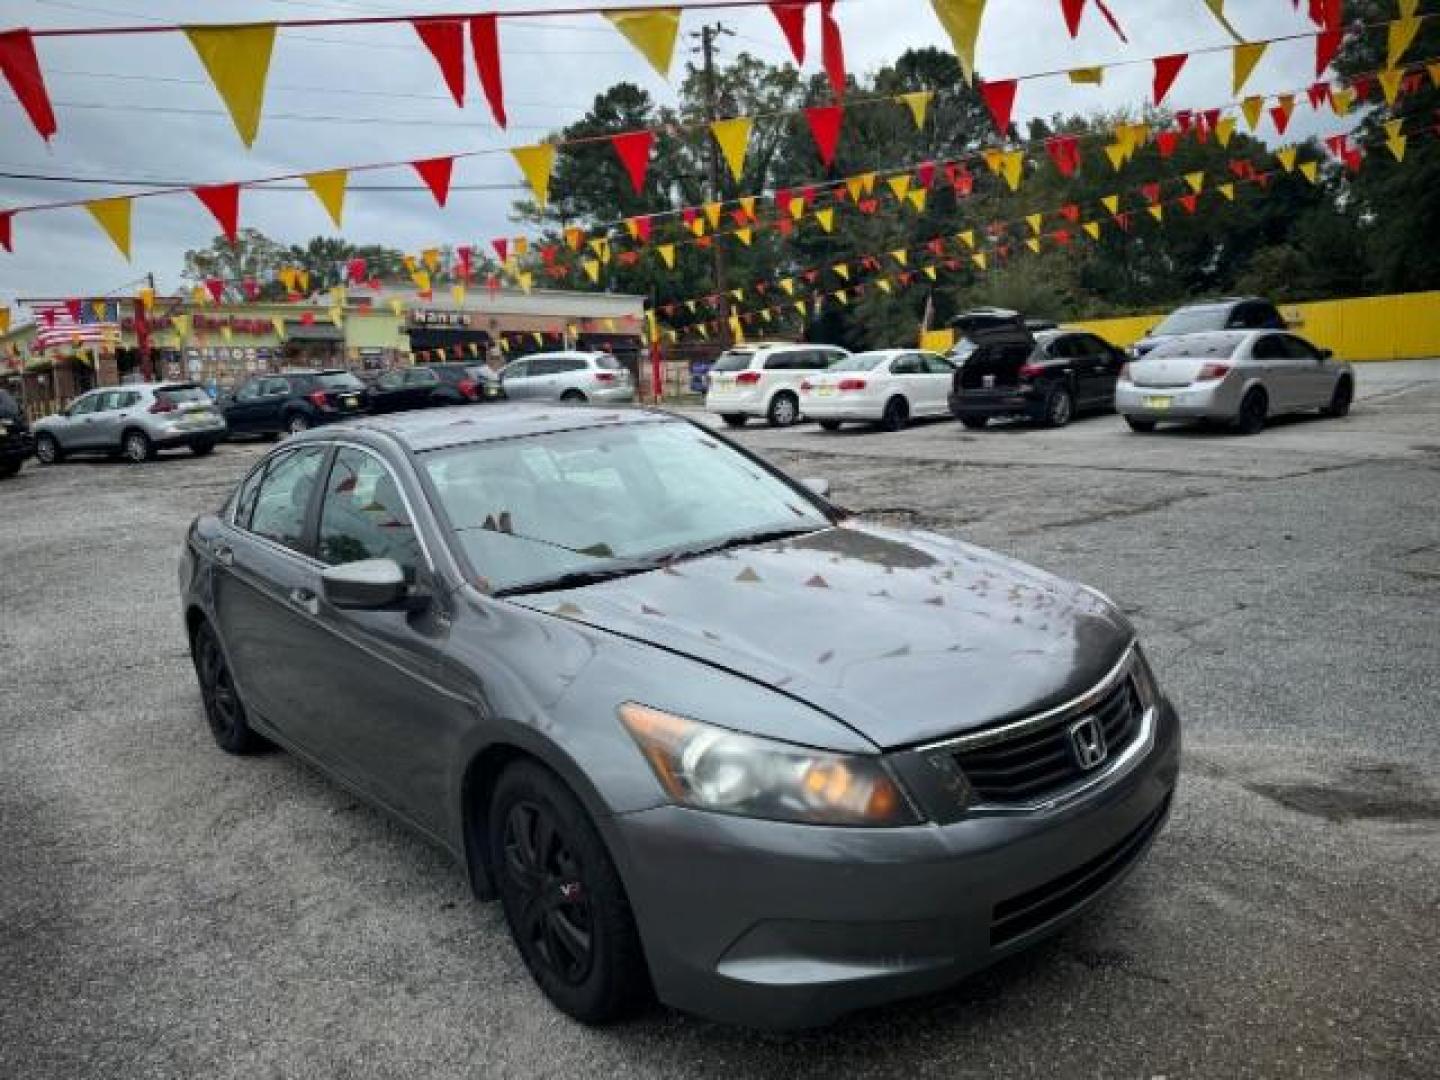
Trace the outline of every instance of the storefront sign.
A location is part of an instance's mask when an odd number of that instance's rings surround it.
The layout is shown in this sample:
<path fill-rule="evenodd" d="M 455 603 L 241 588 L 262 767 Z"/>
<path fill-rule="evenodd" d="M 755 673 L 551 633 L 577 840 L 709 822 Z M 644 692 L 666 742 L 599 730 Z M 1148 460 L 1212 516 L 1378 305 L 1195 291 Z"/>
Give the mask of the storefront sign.
<path fill-rule="evenodd" d="M 433 309 L 412 309 L 407 312 L 407 321 L 411 326 L 445 328 L 468 329 L 474 325 L 473 313 L 464 311 Z"/>

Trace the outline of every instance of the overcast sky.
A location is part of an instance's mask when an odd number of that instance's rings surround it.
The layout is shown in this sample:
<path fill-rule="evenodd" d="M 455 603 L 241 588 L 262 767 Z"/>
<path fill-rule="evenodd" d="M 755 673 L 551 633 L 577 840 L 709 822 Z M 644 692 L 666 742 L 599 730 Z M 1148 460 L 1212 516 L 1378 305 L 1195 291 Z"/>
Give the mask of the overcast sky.
<path fill-rule="evenodd" d="M 502 20 L 500 33 L 510 130 L 494 126 L 470 65 L 466 109 L 455 108 L 429 55 L 408 25 L 282 30 L 277 38 L 259 137 L 246 151 L 190 46 L 181 34 L 43 39 L 38 48 L 60 128 L 49 149 L 0 83 L 0 171 L 125 180 L 209 183 L 530 143 L 583 115 L 596 94 L 619 79 L 637 82 L 661 100 L 673 100 L 672 88 L 598 15 Z M 207 244 L 216 232 L 214 221 L 194 197 L 179 194 L 136 201 L 131 263 L 124 260 L 82 207 L 22 216 L 15 220 L 15 254 L 0 253 L 0 297 L 131 294 L 134 281 L 153 270 L 162 289 L 176 285 L 185 249 Z M 976 67 L 990 78 L 1131 59 L 1228 43 L 1203 0 L 1109 0 L 1131 39 L 1121 44 L 1090 5 L 1077 41 L 1068 39 L 1057 0 L 991 0 L 981 34 Z M 207 21 L 259 21 L 310 16 L 523 9 L 547 6 L 543 0 L 252 0 L 0 0 L 0 26 L 93 26 L 193 20 L 202 7 Z M 507 211 L 518 190 L 453 191 L 446 209 L 437 208 L 427 192 L 350 191 L 343 234 L 355 243 L 380 243 L 411 251 L 444 243 L 479 243 L 513 231 Z M 852 73 L 875 69 L 913 46 L 949 46 L 927 0 L 847 0 L 836 7 Z M 1109 71 L 1103 88 L 1071 86 L 1063 77 L 1021 84 L 1016 116 L 1136 106 L 1149 99 L 1149 64 Z M 244 192 L 240 221 L 286 243 L 335 231 L 313 195 L 303 190 Z M 1208 107 L 1231 98 L 1229 54 L 1192 58 L 1169 97 L 1175 107 Z M 1313 44 L 1308 39 L 1272 46 L 1246 88 L 1250 92 L 1294 90 L 1312 77 Z M 791 62 L 782 35 L 766 8 L 718 13 L 739 36 L 723 40 L 727 55 L 743 49 L 772 62 Z M 1311 29 L 1289 0 L 1235 0 L 1226 12 L 1245 38 L 1267 38 Z M 136 188 L 0 178 L 0 206 L 134 192 Z M 520 175 L 507 153 L 457 162 L 454 185 L 517 185 Z M 407 169 L 352 176 L 352 184 L 416 182 Z M 1317 130 L 1307 110 L 1300 108 L 1291 133 Z M 811 13 L 809 61 L 818 61 L 818 29 Z M 686 14 L 681 33 L 699 28 L 703 13 Z M 678 45 L 674 82 L 682 69 Z"/>

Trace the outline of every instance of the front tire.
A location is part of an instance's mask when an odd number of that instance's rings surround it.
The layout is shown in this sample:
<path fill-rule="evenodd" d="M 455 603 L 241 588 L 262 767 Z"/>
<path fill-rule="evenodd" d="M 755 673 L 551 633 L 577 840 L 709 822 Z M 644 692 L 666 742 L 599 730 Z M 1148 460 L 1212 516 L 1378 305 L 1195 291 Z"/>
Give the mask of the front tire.
<path fill-rule="evenodd" d="M 989 418 L 984 416 L 962 416 L 960 419 L 964 427 L 969 430 L 982 430 L 987 427 Z"/>
<path fill-rule="evenodd" d="M 192 652 L 208 724 L 216 744 L 227 753 L 238 755 L 250 754 L 265 748 L 267 742 L 249 728 L 245 710 L 231 676 L 225 656 L 217 638 L 209 624 L 202 622 L 196 631 L 192 645 Z"/>
<path fill-rule="evenodd" d="M 840 420 L 828 419 L 819 421 L 819 426 L 824 430 L 833 432 L 839 430 L 842 422 Z"/>
<path fill-rule="evenodd" d="M 1149 433 L 1155 431 L 1158 422 L 1153 420 L 1134 417 L 1127 415 L 1123 418 L 1131 430 L 1138 433 Z"/>
<path fill-rule="evenodd" d="M 1321 410 L 1324 415 L 1334 418 L 1342 418 L 1349 413 L 1353 399 L 1353 382 L 1348 378 L 1342 378 L 1337 382 L 1329 405 Z"/>
<path fill-rule="evenodd" d="M 309 418 L 303 413 L 298 412 L 291 415 L 286 422 L 286 432 L 290 435 L 298 435 L 310 429 L 311 425 Z"/>
<path fill-rule="evenodd" d="M 722 420 L 728 427 L 736 429 L 744 427 L 748 421 L 748 416 L 744 414 L 722 414 Z"/>
<path fill-rule="evenodd" d="M 50 434 L 42 433 L 36 437 L 35 449 L 37 459 L 44 465 L 56 464 L 64 460 L 65 455 L 56 438 Z"/>
<path fill-rule="evenodd" d="M 1052 390 L 1046 400 L 1043 421 L 1047 427 L 1056 428 L 1067 426 L 1074 416 L 1074 397 L 1067 387 L 1059 387 Z"/>
<path fill-rule="evenodd" d="M 892 398 L 886 403 L 880 424 L 883 430 L 890 432 L 898 432 L 906 426 L 909 418 L 909 410 L 907 401 L 902 397 L 897 396 Z"/>
<path fill-rule="evenodd" d="M 799 420 L 799 403 L 794 394 L 787 392 L 776 393 L 772 399 L 767 412 L 767 421 L 771 427 L 786 427 L 794 425 Z"/>
<path fill-rule="evenodd" d="M 124 435 L 121 448 L 124 459 L 132 464 L 139 464 L 149 461 L 154 457 L 155 451 L 150 439 L 143 432 L 136 430 L 131 430 Z"/>
<path fill-rule="evenodd" d="M 208 455 L 214 451 L 216 444 L 215 442 L 207 441 L 192 444 L 190 448 L 193 455 L 197 457 L 203 457 Z"/>
<path fill-rule="evenodd" d="M 507 767 L 496 786 L 488 819 L 489 847 L 499 896 L 513 939 L 535 981 L 557 1007 L 583 1024 L 604 1024 L 632 1012 L 648 995 L 648 979 L 640 940 L 624 888 L 597 831 L 575 796 L 550 772 L 528 761 Z"/>
<path fill-rule="evenodd" d="M 564 392 L 559 400 L 563 403 L 573 405 L 582 405 L 587 403 L 586 395 L 580 391 L 571 389 Z"/>
<path fill-rule="evenodd" d="M 1241 435 L 1253 435 L 1259 433 L 1265 426 L 1268 409 L 1268 399 L 1266 393 L 1257 387 L 1247 392 L 1241 402 L 1234 429 Z"/>
<path fill-rule="evenodd" d="M 16 457 L 0 460 L 0 479 L 8 479 L 13 477 L 19 473 L 23 463 L 23 459 Z"/>

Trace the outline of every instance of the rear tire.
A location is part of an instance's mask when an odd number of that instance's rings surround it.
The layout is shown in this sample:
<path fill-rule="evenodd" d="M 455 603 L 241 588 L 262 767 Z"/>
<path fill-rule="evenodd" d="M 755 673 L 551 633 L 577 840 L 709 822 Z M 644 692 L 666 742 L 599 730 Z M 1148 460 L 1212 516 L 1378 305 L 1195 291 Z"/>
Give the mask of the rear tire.
<path fill-rule="evenodd" d="M 1052 390 L 1046 399 L 1043 422 L 1047 427 L 1056 428 L 1067 426 L 1073 418 L 1075 408 L 1073 394 L 1066 388 L 1060 387 Z"/>
<path fill-rule="evenodd" d="M 208 622 L 201 622 L 192 640 L 192 656 L 196 669 L 208 724 L 217 745 L 228 754 L 243 755 L 254 753 L 267 747 L 269 743 L 250 729 L 245 710 L 228 669 L 228 663 L 213 630 Z"/>
<path fill-rule="evenodd" d="M 13 477 L 19 473 L 23 463 L 23 459 L 17 457 L 0 460 L 0 479 L 8 479 Z"/>
<path fill-rule="evenodd" d="M 578 405 L 585 404 L 587 400 L 586 396 L 583 392 L 572 389 L 564 392 L 561 396 L 560 401 L 565 404 Z"/>
<path fill-rule="evenodd" d="M 962 416 L 960 419 L 964 427 L 970 430 L 981 430 L 987 427 L 989 418 L 982 416 Z"/>
<path fill-rule="evenodd" d="M 43 433 L 36 437 L 35 447 L 37 459 L 44 465 L 56 464 L 64 460 L 65 454 L 58 441 L 54 436 Z"/>
<path fill-rule="evenodd" d="M 1268 409 L 1268 399 L 1264 390 L 1257 387 L 1247 392 L 1241 402 L 1238 415 L 1234 425 L 1236 431 L 1242 435 L 1253 435 L 1259 433 L 1265 426 Z"/>
<path fill-rule="evenodd" d="M 1123 418 L 1131 430 L 1138 433 L 1148 433 L 1153 432 L 1156 428 L 1157 422 L 1153 420 L 1138 418 L 1127 415 Z"/>
<path fill-rule="evenodd" d="M 819 421 L 819 426 L 824 430 L 833 432 L 839 430 L 842 422 L 838 420 L 828 419 Z"/>
<path fill-rule="evenodd" d="M 1349 413 L 1353 399 L 1353 382 L 1347 377 L 1339 380 L 1336 385 L 1329 405 L 1321 410 L 1324 415 L 1334 418 L 1342 418 Z"/>
<path fill-rule="evenodd" d="M 909 418 L 909 412 L 908 403 L 905 398 L 897 396 L 892 398 L 886 403 L 880 424 L 883 429 L 889 432 L 898 432 L 906 426 Z"/>
<path fill-rule="evenodd" d="M 537 764 L 523 761 L 508 766 L 497 782 L 487 821 L 489 849 L 498 894 L 516 946 L 537 984 L 558 1008 L 585 1024 L 604 1024 L 629 1014 L 648 997 L 648 976 L 639 936 L 623 885 L 600 836 L 580 802 L 552 773 Z"/>
<path fill-rule="evenodd" d="M 192 444 L 190 448 L 193 455 L 197 457 L 203 457 L 208 455 L 214 451 L 216 443 L 207 441 L 208 442 L 199 442 Z"/>
<path fill-rule="evenodd" d="M 729 427 L 737 429 L 745 426 L 749 418 L 744 414 L 723 414 L 722 418 L 725 424 Z"/>
<path fill-rule="evenodd" d="M 140 464 L 150 460 L 155 456 L 155 451 L 150 439 L 140 430 L 130 430 L 123 435 L 121 445 L 123 457 L 132 464 Z"/>
<path fill-rule="evenodd" d="M 799 405 L 798 400 L 793 393 L 781 391 L 773 397 L 767 411 L 767 421 L 771 427 L 786 427 L 794 425 L 799 419 Z"/>

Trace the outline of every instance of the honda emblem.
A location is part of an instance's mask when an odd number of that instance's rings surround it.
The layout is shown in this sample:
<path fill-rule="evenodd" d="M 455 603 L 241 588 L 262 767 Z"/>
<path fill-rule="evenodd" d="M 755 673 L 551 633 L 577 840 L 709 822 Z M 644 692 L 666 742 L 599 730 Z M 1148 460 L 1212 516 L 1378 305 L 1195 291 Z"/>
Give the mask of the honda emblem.
<path fill-rule="evenodd" d="M 1076 761 L 1082 770 L 1093 770 L 1107 759 L 1108 751 L 1103 730 L 1095 717 L 1086 717 L 1071 725 L 1068 733 Z"/>

